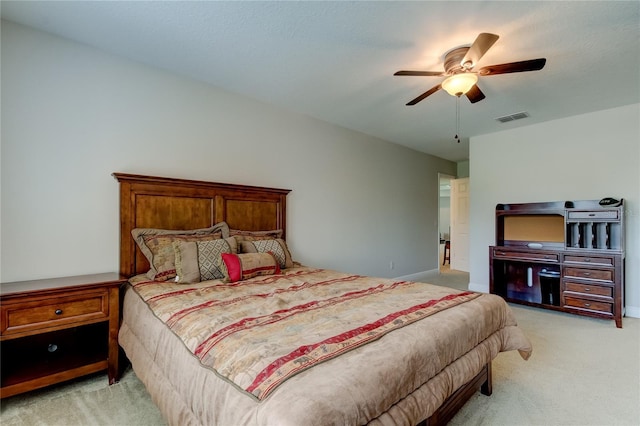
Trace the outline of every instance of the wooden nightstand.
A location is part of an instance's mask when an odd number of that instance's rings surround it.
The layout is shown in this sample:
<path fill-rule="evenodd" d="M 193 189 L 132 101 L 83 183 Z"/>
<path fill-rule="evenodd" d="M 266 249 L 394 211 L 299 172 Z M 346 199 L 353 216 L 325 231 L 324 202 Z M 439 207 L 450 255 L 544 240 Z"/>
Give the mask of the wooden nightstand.
<path fill-rule="evenodd" d="M 99 274 L 8 283 L 0 284 L 0 340 L 1 350 L 0 397 L 3 398 L 107 369 L 109 385 L 119 380 L 117 335 L 119 326 L 119 288 L 128 280 L 116 272 Z"/>

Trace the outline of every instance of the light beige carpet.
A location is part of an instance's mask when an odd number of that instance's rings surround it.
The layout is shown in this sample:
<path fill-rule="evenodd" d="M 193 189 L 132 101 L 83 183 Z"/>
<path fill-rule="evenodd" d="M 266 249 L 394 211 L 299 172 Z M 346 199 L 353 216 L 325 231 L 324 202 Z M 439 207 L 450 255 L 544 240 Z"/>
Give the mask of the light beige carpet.
<path fill-rule="evenodd" d="M 2 401 L 0 407 L 0 425 L 5 426 L 27 425 L 29 426 L 46 425 L 75 426 L 106 425 L 166 425 L 157 407 L 153 403 L 144 386 L 129 368 L 123 375 L 119 383 L 108 386 L 106 374 L 94 375 L 65 384 L 55 386 L 12 397 Z"/>
<path fill-rule="evenodd" d="M 517 352 L 500 353 L 493 363 L 493 394 L 489 397 L 476 393 L 449 424 L 453 425 L 592 425 L 597 426 L 640 425 L 640 318 L 623 318 L 623 329 L 617 329 L 613 321 L 602 320 L 511 304 L 519 325 L 532 342 L 534 355 L 527 361 L 523 361 Z M 462 289 L 467 288 L 469 274 L 451 269 L 430 281 L 435 284 Z"/>
<path fill-rule="evenodd" d="M 493 363 L 493 395 L 489 397 L 477 393 L 452 420 L 451 425 L 613 425 L 640 425 L 640 319 L 624 318 L 624 329 L 617 329 L 613 322 L 512 305 L 520 326 L 532 341 L 534 351 L 531 360 L 524 362 L 516 352 L 501 353 Z M 143 386 L 132 371 L 127 370 L 118 384 L 108 386 L 106 375 L 97 375 L 71 383 L 8 398 L 0 403 L 0 422 L 1 426 L 16 425 L 161 425 L 166 424 Z M 449 271 L 431 280 L 435 284 L 466 290 L 469 274 L 457 271 Z"/>

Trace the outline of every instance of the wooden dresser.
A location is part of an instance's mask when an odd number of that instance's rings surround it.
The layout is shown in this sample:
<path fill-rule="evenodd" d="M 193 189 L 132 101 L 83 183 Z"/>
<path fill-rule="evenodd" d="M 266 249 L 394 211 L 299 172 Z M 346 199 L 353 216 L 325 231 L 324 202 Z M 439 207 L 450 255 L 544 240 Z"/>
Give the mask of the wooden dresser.
<path fill-rule="evenodd" d="M 624 314 L 624 279 L 625 261 L 624 238 L 624 209 L 622 201 L 617 205 L 600 205 L 597 200 L 518 204 L 499 204 L 496 208 L 496 245 L 489 248 L 490 268 L 490 292 L 504 297 L 507 301 L 582 315 L 615 320 L 617 327 L 621 328 Z"/>
<path fill-rule="evenodd" d="M 117 336 L 119 324 L 119 289 L 126 282 L 126 278 L 117 273 L 98 274 L 0 284 L 0 342 L 1 348 L 0 397 L 3 398 L 107 369 L 109 385 L 118 381 L 118 347 Z"/>

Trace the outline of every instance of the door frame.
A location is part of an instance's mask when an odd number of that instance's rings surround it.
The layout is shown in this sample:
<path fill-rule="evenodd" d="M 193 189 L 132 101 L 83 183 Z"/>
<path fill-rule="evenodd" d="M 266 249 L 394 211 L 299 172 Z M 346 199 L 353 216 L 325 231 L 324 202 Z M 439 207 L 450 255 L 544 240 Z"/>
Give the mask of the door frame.
<path fill-rule="evenodd" d="M 438 210 L 437 219 L 437 237 L 436 241 L 437 247 L 436 253 L 438 269 L 438 273 L 440 273 L 442 265 L 442 260 L 440 257 L 440 237 L 441 215 L 441 190 L 442 182 L 447 182 L 451 180 L 456 179 L 456 176 L 446 173 L 438 172 Z M 449 223 L 451 223 L 451 209 L 449 212 Z M 450 183 L 449 185 L 449 199 L 450 197 Z"/>

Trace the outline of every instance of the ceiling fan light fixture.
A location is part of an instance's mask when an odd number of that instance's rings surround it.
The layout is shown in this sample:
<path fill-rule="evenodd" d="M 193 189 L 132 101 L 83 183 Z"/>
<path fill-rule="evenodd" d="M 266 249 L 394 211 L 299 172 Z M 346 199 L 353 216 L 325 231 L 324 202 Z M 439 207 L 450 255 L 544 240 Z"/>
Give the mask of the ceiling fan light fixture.
<path fill-rule="evenodd" d="M 457 97 L 461 96 L 465 94 L 477 83 L 478 79 L 477 74 L 473 73 L 459 73 L 451 76 L 442 82 L 441 87 L 451 95 Z"/>

